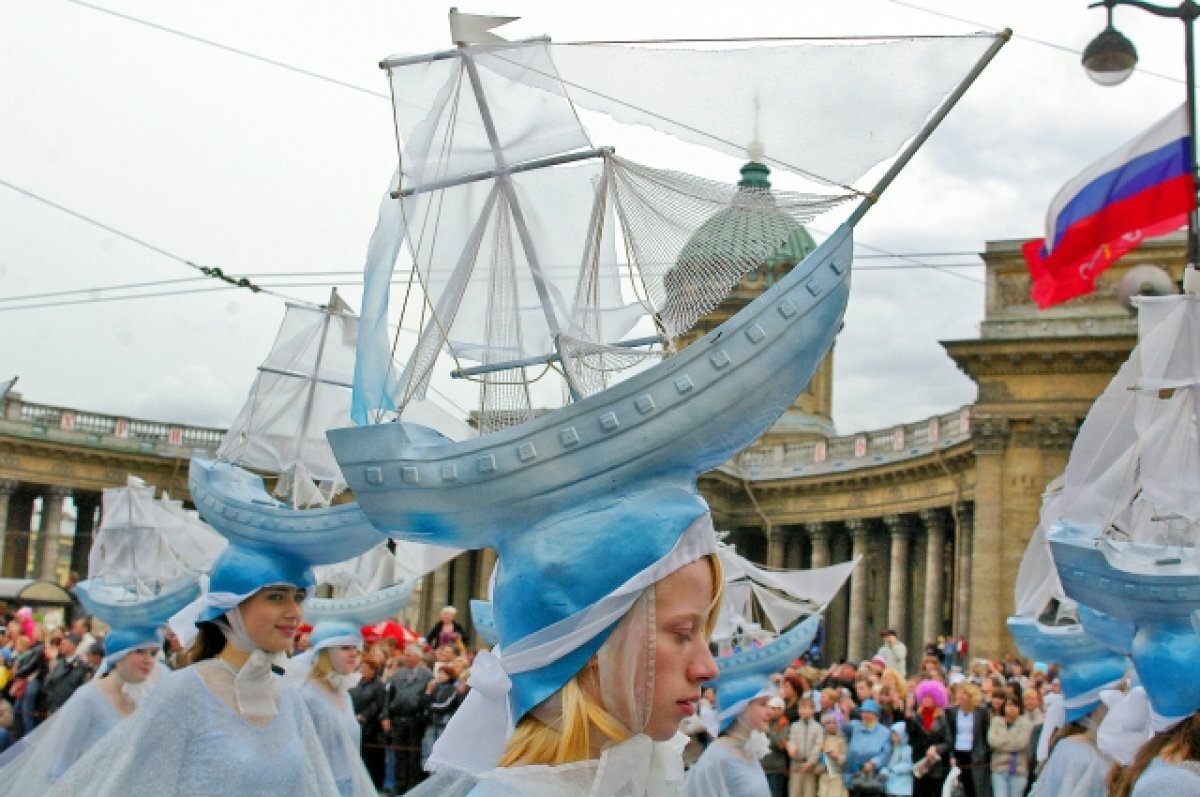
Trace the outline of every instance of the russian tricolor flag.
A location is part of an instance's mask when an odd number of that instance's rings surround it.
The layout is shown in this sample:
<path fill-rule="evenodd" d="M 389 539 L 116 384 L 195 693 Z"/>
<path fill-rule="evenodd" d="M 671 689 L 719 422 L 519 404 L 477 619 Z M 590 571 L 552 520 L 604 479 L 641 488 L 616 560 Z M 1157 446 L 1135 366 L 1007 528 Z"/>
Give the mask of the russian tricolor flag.
<path fill-rule="evenodd" d="M 1142 240 L 1170 232 L 1186 224 L 1188 215 L 1196 206 L 1196 190 L 1190 154 L 1186 106 L 1181 106 L 1147 131 L 1083 171 L 1064 186 L 1054 198 L 1047 213 L 1046 238 L 1027 242 L 1022 248 L 1032 279 L 1031 296 L 1041 309 L 1093 291 L 1097 276 L 1117 259 L 1140 244 Z"/>

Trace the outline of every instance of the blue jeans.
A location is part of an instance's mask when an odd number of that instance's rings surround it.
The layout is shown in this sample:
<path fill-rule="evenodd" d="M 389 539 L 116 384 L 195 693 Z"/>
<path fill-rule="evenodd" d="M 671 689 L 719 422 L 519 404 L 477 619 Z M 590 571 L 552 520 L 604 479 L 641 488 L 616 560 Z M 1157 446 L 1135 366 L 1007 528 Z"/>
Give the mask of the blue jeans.
<path fill-rule="evenodd" d="M 27 689 L 19 704 L 20 719 L 23 727 L 23 736 L 32 732 L 39 723 L 39 719 L 36 715 L 35 710 L 36 704 L 41 688 L 40 677 L 28 681 Z"/>
<path fill-rule="evenodd" d="M 1027 775 L 991 772 L 992 797 L 1023 797 L 1027 780 Z"/>

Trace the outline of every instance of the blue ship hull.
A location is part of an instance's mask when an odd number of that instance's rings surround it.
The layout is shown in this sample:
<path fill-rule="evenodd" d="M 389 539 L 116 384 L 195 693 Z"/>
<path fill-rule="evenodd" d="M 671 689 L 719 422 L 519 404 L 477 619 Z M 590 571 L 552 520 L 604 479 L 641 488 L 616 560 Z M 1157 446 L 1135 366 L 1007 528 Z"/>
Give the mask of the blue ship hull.
<path fill-rule="evenodd" d="M 255 549 L 262 548 L 293 551 L 305 561 L 313 563 L 337 563 L 361 554 L 380 542 L 380 534 L 355 504 L 345 504 L 326 508 L 297 510 L 279 502 L 267 493 L 261 478 L 229 463 L 192 459 L 189 468 L 189 488 L 193 502 L 202 518 L 233 544 Z"/>
<path fill-rule="evenodd" d="M 847 305 L 853 229 L 845 224 L 789 274 L 715 330 L 676 355 L 618 385 L 510 429 L 462 442 L 453 442 L 425 428 L 401 422 L 328 431 L 327 436 L 347 482 L 362 509 L 379 529 L 396 537 L 467 548 L 495 545 L 508 530 L 521 528 L 552 512 L 641 483 L 675 484 L 694 491 L 697 475 L 726 461 L 765 432 L 801 392 L 832 345 Z"/>
<path fill-rule="evenodd" d="M 1195 677 L 1196 662 L 1200 660 L 1200 574 L 1188 553 L 1178 548 L 1102 541 L 1093 533 L 1064 523 L 1054 526 L 1047 535 L 1063 587 L 1069 597 L 1107 616 L 1110 626 L 1119 629 L 1126 624 L 1120 638 L 1129 637 L 1130 656 L 1155 712 L 1166 717 L 1180 717 L 1191 714 L 1200 704 L 1200 680 Z"/>

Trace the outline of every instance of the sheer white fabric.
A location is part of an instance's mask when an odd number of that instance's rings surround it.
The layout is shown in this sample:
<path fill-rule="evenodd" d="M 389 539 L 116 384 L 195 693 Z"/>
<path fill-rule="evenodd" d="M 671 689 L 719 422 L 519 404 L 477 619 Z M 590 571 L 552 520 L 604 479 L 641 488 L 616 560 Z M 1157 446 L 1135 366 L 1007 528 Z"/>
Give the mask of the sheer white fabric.
<path fill-rule="evenodd" d="M 478 784 L 470 793 L 471 797 L 573 797 L 681 797 L 684 793 L 684 773 L 681 754 L 688 740 L 681 733 L 670 740 L 656 743 L 643 735 L 635 736 L 625 742 L 606 748 L 598 759 L 557 766 L 526 766 L 497 769 L 478 776 Z"/>
<path fill-rule="evenodd" d="M 108 734 L 66 772 L 50 793 L 59 796 L 152 794 L 163 797 L 207 797 L 230 794 L 285 794 L 291 797 L 328 797 L 338 792 L 314 726 L 300 695 L 288 689 L 280 694 L 278 715 L 263 726 L 250 723 L 230 707 L 234 704 L 232 674 L 207 661 L 172 674 L 123 725 L 120 732 Z M 360 793 L 362 797 L 373 797 L 374 790 Z"/>
<path fill-rule="evenodd" d="M 1085 735 L 1078 735 L 1060 740 L 1051 753 L 1038 780 L 1038 793 L 1060 797 L 1104 797 L 1107 793 L 1107 776 L 1113 761 L 1098 749 L 1093 741 Z"/>
<path fill-rule="evenodd" d="M 64 705 L 30 735 L 19 741 L 13 750 L 16 754 L 10 761 L 8 752 L 0 769 L 0 797 L 24 797 L 42 794 L 81 757 L 125 718 L 93 681 L 79 688 Z"/>
<path fill-rule="evenodd" d="M 338 797 L 351 797 L 357 794 L 372 794 L 373 785 L 363 763 L 360 750 L 361 730 L 355 717 L 349 695 L 344 691 L 338 691 L 336 695 L 310 679 L 301 687 L 300 692 L 307 707 L 336 784 Z"/>
<path fill-rule="evenodd" d="M 756 759 L 749 758 L 740 751 L 741 742 L 727 736 L 709 745 L 689 773 L 687 779 L 687 797 L 770 797 L 770 789 L 760 762 Z"/>
<path fill-rule="evenodd" d="M 340 598 L 363 596 L 402 583 L 417 579 L 435 570 L 461 553 L 460 549 L 394 539 L 395 553 L 383 542 L 357 557 L 337 564 L 315 566 L 313 570 L 317 583 L 330 585 L 333 589 L 331 597 Z"/>
<path fill-rule="evenodd" d="M 1152 737 L 1150 704 L 1144 686 L 1135 686 L 1126 693 L 1114 691 L 1102 691 L 1101 698 L 1109 708 L 1097 732 L 1097 745 L 1103 753 L 1124 766 L 1129 765 L 1142 745 Z"/>

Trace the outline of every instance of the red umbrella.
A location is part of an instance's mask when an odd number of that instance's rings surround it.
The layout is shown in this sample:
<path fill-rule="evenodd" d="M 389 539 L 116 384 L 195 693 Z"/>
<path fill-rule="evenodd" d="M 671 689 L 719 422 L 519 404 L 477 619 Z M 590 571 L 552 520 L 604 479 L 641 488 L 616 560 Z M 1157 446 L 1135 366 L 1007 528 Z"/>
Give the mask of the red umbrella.
<path fill-rule="evenodd" d="M 365 639 L 370 645 L 385 637 L 390 637 L 396 640 L 400 649 L 409 643 L 419 641 L 420 637 L 416 632 L 405 626 L 390 619 L 371 626 L 364 626 L 361 630 Z"/>

